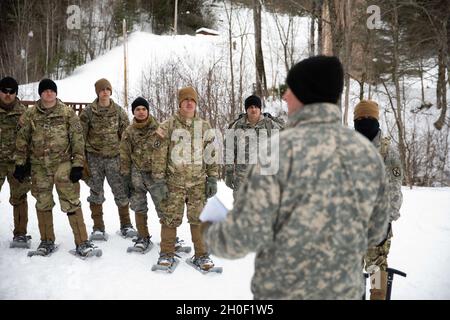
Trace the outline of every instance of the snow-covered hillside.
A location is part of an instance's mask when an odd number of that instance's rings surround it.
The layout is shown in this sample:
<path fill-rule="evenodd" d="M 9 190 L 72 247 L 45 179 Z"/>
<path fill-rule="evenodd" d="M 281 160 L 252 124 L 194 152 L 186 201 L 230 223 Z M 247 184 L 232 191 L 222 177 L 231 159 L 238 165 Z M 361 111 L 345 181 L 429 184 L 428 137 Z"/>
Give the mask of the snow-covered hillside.
<path fill-rule="evenodd" d="M 105 220 L 106 228 L 111 237 L 107 243 L 98 242 L 104 253 L 101 258 L 94 258 L 84 261 L 67 252 L 74 247 L 72 233 L 66 215 L 60 211 L 59 202 L 53 209 L 56 240 L 60 245 L 60 249 L 48 258 L 39 257 L 27 258 L 25 249 L 9 249 L 13 226 L 12 208 L 8 202 L 9 188 L 5 183 L 0 196 L 0 299 L 192 299 L 205 300 L 252 299 L 250 284 L 254 266 L 254 254 L 250 254 L 243 259 L 229 260 L 213 257 L 216 264 L 224 268 L 223 273 L 204 275 L 193 269 L 185 263 L 181 263 L 172 275 L 152 272 L 151 267 L 157 260 L 159 247 L 155 246 L 150 252 L 144 255 L 126 253 L 126 247 L 132 245 L 131 240 L 126 240 L 115 234 L 119 226 L 117 211 L 110 188 L 106 185 Z M 447 274 L 450 267 L 450 188 L 415 188 L 411 190 L 404 188 L 404 203 L 401 211 L 402 217 L 393 225 L 394 233 L 389 261 L 391 267 L 407 272 L 407 278 L 395 277 L 391 299 L 450 299 L 450 279 Z M 29 218 L 28 231 L 32 238 L 32 249 L 36 248 L 39 242 L 39 234 L 35 209 L 35 200 L 29 195 Z M 155 243 L 160 242 L 160 226 L 153 205 L 149 213 L 149 227 Z M 89 233 L 92 229 L 92 222 L 87 201 L 88 189 L 85 184 L 81 183 L 81 197 L 85 220 Z M 218 193 L 222 200 L 229 203 L 232 199 L 232 192 L 220 181 Z M 189 228 L 185 218 L 178 234 L 191 246 Z M 183 259 L 190 255 L 182 254 Z M 55 200 L 58 195 L 54 192 Z"/>

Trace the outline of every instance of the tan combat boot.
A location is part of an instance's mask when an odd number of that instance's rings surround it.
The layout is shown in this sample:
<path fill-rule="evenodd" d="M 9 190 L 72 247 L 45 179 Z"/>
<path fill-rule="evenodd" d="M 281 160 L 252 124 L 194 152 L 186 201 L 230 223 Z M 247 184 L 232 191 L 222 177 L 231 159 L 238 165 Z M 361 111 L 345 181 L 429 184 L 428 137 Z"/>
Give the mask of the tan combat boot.
<path fill-rule="evenodd" d="M 53 220 L 52 211 L 50 210 L 45 211 L 39 210 L 37 210 L 38 223 L 41 239 L 41 241 L 50 241 L 54 242 L 55 240 L 55 236 L 53 226 Z"/>
<path fill-rule="evenodd" d="M 380 275 L 380 288 L 376 288 L 370 289 L 370 300 L 386 300 L 387 290 L 387 272 L 382 270 L 379 271 Z"/>
<path fill-rule="evenodd" d="M 129 211 L 129 206 L 128 204 L 122 207 L 118 207 L 119 219 L 120 217 L 120 223 L 121 227 L 129 225 L 131 225 L 131 223 Z"/>
<path fill-rule="evenodd" d="M 25 201 L 21 203 L 21 204 L 13 206 L 14 222 L 14 228 L 15 226 L 13 233 L 14 237 L 17 236 L 25 236 L 27 232 L 28 214 L 28 206 L 27 201 Z"/>
<path fill-rule="evenodd" d="M 75 212 L 67 213 L 70 225 L 72 229 L 76 246 L 78 246 L 82 243 L 88 240 L 88 237 L 86 228 L 81 208 L 78 208 Z"/>
<path fill-rule="evenodd" d="M 136 212 L 135 214 L 136 228 L 137 228 L 139 237 L 144 238 L 146 238 L 150 236 L 148 229 L 147 221 L 148 219 L 148 215 L 145 213 L 140 213 Z"/>
<path fill-rule="evenodd" d="M 206 254 L 207 254 L 207 250 L 205 244 L 203 240 L 203 237 L 201 225 L 196 225 L 190 224 L 191 236 L 192 241 L 194 245 L 195 257 L 200 257 Z"/>
<path fill-rule="evenodd" d="M 103 232 L 105 231 L 105 227 L 104 223 L 103 218 L 102 204 L 98 204 L 90 203 L 91 217 L 92 218 L 94 223 L 93 230 L 98 230 Z"/>

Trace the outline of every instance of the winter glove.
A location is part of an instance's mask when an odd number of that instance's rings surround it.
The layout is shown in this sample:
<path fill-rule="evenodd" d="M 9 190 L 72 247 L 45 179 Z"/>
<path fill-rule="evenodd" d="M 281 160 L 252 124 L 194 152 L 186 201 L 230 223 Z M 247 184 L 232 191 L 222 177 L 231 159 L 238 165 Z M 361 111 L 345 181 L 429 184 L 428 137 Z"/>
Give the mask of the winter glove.
<path fill-rule="evenodd" d="M 169 195 L 169 191 L 165 180 L 161 179 L 154 182 L 154 183 L 150 188 L 150 193 L 155 204 L 156 205 L 157 205 L 162 201 L 166 199 Z"/>
<path fill-rule="evenodd" d="M 23 165 L 16 165 L 15 168 L 13 175 L 14 178 L 22 184 L 29 173 L 29 169 L 27 169 L 27 164 Z"/>
<path fill-rule="evenodd" d="M 132 194 L 132 188 L 131 175 L 127 174 L 123 174 L 125 175 L 121 175 L 122 179 L 122 183 L 124 187 L 125 195 L 126 195 L 128 199 L 130 199 Z"/>
<path fill-rule="evenodd" d="M 207 177 L 206 182 L 206 197 L 209 198 L 213 196 L 217 193 L 217 178 L 215 177 Z"/>
<path fill-rule="evenodd" d="M 226 173 L 225 180 L 225 185 L 234 190 L 234 177 L 233 172 L 228 172 L 230 173 Z"/>
<path fill-rule="evenodd" d="M 76 183 L 82 178 L 83 168 L 84 167 L 72 167 L 71 171 L 70 172 L 70 179 L 72 183 Z"/>

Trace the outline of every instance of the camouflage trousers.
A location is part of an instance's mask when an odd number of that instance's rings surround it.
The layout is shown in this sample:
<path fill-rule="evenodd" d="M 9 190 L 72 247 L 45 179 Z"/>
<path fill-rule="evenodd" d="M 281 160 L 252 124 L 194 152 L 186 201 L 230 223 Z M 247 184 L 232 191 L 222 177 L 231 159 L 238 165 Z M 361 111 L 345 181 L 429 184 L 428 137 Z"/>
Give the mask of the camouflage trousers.
<path fill-rule="evenodd" d="M 6 179 L 7 179 L 10 187 L 10 196 L 9 201 L 11 205 L 15 206 L 27 201 L 27 194 L 31 187 L 31 180 L 28 176 L 22 184 L 13 177 L 13 173 L 15 169 L 15 163 L 2 163 L 0 166 L 0 191 Z"/>
<path fill-rule="evenodd" d="M 119 156 L 111 158 L 102 157 L 91 153 L 87 153 L 87 160 L 90 173 L 90 177 L 85 181 L 90 189 L 90 195 L 87 199 L 88 203 L 101 204 L 105 201 L 104 192 L 104 183 L 105 177 L 113 193 L 115 202 L 118 207 L 123 207 L 128 205 L 129 201 L 127 197 L 120 172 L 120 160 Z"/>
<path fill-rule="evenodd" d="M 31 192 L 36 201 L 36 209 L 40 211 L 51 211 L 55 204 L 53 200 L 53 186 L 55 185 L 59 198 L 61 209 L 64 213 L 74 212 L 81 207 L 80 196 L 80 187 L 79 182 L 75 183 L 71 182 L 69 177 L 72 166 L 70 160 L 51 167 L 46 167 L 40 164 L 32 164 L 32 178 Z"/>
<path fill-rule="evenodd" d="M 136 213 L 147 214 L 148 210 L 147 196 L 147 192 L 150 192 L 150 188 L 154 182 L 151 177 L 151 173 L 142 171 L 138 169 L 134 166 L 132 166 L 131 173 L 132 190 L 131 194 L 130 203 L 130 208 Z M 157 212 L 159 218 L 161 218 L 160 213 L 159 207 L 155 203 L 155 208 Z"/>
<path fill-rule="evenodd" d="M 391 227 L 388 235 L 387 240 L 381 245 L 369 248 L 367 252 L 364 257 L 364 260 L 366 271 L 369 266 L 374 265 L 378 266 L 381 270 L 386 271 L 387 267 L 388 267 L 387 260 L 391 244 L 391 239 L 393 235 Z"/>
<path fill-rule="evenodd" d="M 162 201 L 160 207 L 161 210 L 160 223 L 170 227 L 177 227 L 181 225 L 183 217 L 185 205 L 186 203 L 188 223 L 194 225 L 200 225 L 201 223 L 199 217 L 203 209 L 206 202 L 205 187 L 205 183 L 200 184 L 192 187 L 184 188 L 168 184 L 169 194 L 168 198 Z"/>

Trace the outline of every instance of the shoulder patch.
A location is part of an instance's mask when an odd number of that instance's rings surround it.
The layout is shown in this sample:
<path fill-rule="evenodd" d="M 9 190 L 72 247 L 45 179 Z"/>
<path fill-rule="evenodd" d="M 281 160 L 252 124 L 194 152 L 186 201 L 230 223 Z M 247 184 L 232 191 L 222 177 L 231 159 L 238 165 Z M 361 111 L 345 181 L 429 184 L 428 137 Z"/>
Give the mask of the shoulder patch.
<path fill-rule="evenodd" d="M 394 167 L 392 170 L 392 174 L 396 177 L 400 177 L 401 175 L 401 171 L 399 167 Z"/>

